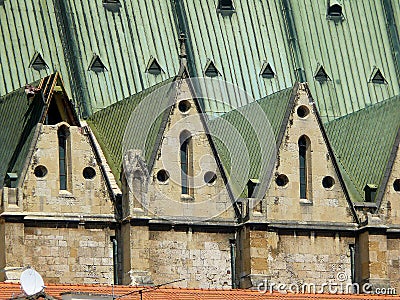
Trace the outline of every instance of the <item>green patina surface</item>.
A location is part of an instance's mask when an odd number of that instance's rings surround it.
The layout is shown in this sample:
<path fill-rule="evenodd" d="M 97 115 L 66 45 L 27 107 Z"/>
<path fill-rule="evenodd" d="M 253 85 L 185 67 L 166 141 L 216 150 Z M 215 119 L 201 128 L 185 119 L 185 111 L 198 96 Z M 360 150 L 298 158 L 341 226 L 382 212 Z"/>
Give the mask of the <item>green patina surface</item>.
<path fill-rule="evenodd" d="M 249 179 L 257 180 L 262 187 L 267 187 L 271 178 L 274 165 L 276 161 L 276 152 L 281 142 L 289 113 L 293 104 L 291 100 L 292 98 L 293 88 L 289 88 L 268 96 L 258 101 L 229 112 L 218 118 L 211 120 L 208 125 L 215 146 L 224 169 L 230 180 L 230 184 L 235 196 L 244 196 L 243 191 L 244 191 L 243 182 L 247 183 Z"/>
<path fill-rule="evenodd" d="M 23 168 L 33 141 L 33 137 L 38 124 L 42 117 L 44 105 L 41 94 L 37 94 L 34 98 L 28 99 L 24 88 L 20 88 L 4 96 L 0 97 L 0 126 L 0 188 L 2 188 L 4 183 L 4 179 L 7 173 L 16 173 L 18 177 L 18 181 Z M 37 86 L 38 82 L 32 83 L 32 85 Z"/>
<path fill-rule="evenodd" d="M 127 130 L 129 133 L 129 137 L 133 147 L 140 145 L 137 150 L 141 150 L 147 164 L 149 165 L 153 151 L 157 147 L 156 143 L 162 121 L 164 114 L 158 114 L 154 120 L 149 131 L 145 144 L 142 143 L 141 136 L 142 132 L 134 131 L 139 130 L 139 126 L 134 126 L 135 124 L 129 122 L 132 114 L 141 102 L 148 97 L 147 101 L 153 102 L 153 105 L 149 105 L 141 108 L 147 110 L 140 114 L 135 121 L 136 125 L 146 122 L 146 118 L 150 118 L 152 113 L 158 113 L 160 108 L 161 104 L 156 102 L 167 98 L 168 89 L 163 89 L 162 86 L 167 86 L 173 81 L 173 77 L 167 80 L 146 90 L 127 98 L 100 111 L 92 115 L 87 121 L 99 142 L 106 157 L 108 163 L 118 183 L 120 184 L 120 176 L 122 168 L 123 146 L 124 135 Z M 157 94 L 153 100 L 152 93 L 160 88 L 162 89 L 162 95 Z M 128 128 L 131 124 L 133 128 Z M 146 130 L 140 126 L 141 130 Z"/>
<path fill-rule="evenodd" d="M 217 10 L 218 0 L 201 0 L 121 1 L 121 5 L 114 9 L 106 8 L 100 0 L 86 2 L 69 0 L 55 1 L 20 0 L 4 2 L 0 7 L 0 44 L 4 45 L 0 50 L 0 96 L 57 70 L 63 76 L 67 92 L 79 106 L 81 116 L 87 116 L 176 75 L 179 68 L 179 33 L 184 32 L 187 38 L 186 46 L 190 76 L 203 76 L 205 67 L 209 60 L 213 61 L 220 74 L 219 78 L 243 88 L 251 97 L 239 103 L 230 103 L 231 99 L 224 99 L 234 107 L 240 107 L 255 99 L 259 99 L 283 89 L 293 86 L 294 82 L 301 79 L 308 82 L 323 121 L 327 122 L 399 94 L 399 47 L 398 34 L 400 23 L 400 9 L 397 0 L 373 0 L 357 1 L 341 0 L 344 20 L 337 22 L 327 19 L 327 0 L 301 0 L 233 1 L 234 13 L 221 13 Z M 229 105 L 220 105 L 212 100 L 204 103 L 205 112 L 216 115 L 226 112 Z M 48 69 L 35 70 L 29 66 L 32 58 L 36 52 L 41 53 Z M 89 71 L 89 65 L 96 53 L 107 68 L 104 72 Z M 158 76 L 145 71 L 152 57 L 156 58 L 162 68 L 162 72 Z M 372 71 L 380 68 L 388 84 L 377 84 L 370 82 Z M 331 80 L 322 84 L 314 79 L 315 72 L 322 65 Z M 265 63 L 269 63 L 276 76 L 268 78 L 259 75 Z"/>
<path fill-rule="evenodd" d="M 383 183 L 383 180 L 390 155 L 395 144 L 395 139 L 400 129 L 400 95 L 392 98 L 328 123 L 326 127 L 327 134 L 340 167 L 347 188 L 351 196 L 352 201 L 360 202 L 365 201 L 364 188 L 367 184 L 374 184 L 381 188 Z"/>

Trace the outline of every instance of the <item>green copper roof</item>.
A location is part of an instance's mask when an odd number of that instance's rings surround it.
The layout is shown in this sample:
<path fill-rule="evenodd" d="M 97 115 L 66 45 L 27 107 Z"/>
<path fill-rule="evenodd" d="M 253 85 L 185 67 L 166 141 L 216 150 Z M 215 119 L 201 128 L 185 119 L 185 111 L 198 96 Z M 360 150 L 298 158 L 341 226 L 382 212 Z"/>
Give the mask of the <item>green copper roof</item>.
<path fill-rule="evenodd" d="M 347 188 L 353 201 L 364 202 L 364 187 L 368 184 L 375 184 L 382 189 L 383 181 L 389 160 L 390 155 L 394 146 L 396 136 L 400 129 L 400 95 L 389 99 L 328 123 L 326 129 L 329 139 L 338 162 Z"/>
<path fill-rule="evenodd" d="M 297 88 L 289 88 L 273 94 L 253 103 L 227 113 L 220 117 L 209 121 L 209 129 L 222 164 L 227 174 L 232 174 L 249 168 L 246 180 L 253 179 L 258 179 L 263 187 L 267 187 L 272 174 L 265 171 L 272 171 L 270 163 L 275 163 L 276 157 L 276 151 L 281 142 L 289 115 L 293 104 L 293 91 Z M 265 127 L 265 120 L 269 121 L 270 128 Z M 232 145 L 228 145 L 229 140 L 235 139 Z M 249 156 L 248 160 L 246 156 L 247 152 Z"/>
<path fill-rule="evenodd" d="M 242 88 L 256 100 L 291 86 L 297 81 L 307 81 L 323 121 L 326 122 L 359 110 L 400 93 L 400 45 L 398 32 L 400 28 L 400 9 L 397 0 L 338 1 L 342 4 L 343 20 L 327 19 L 327 0 L 303 0 L 233 1 L 234 12 L 222 12 L 217 9 L 218 0 L 201 0 L 120 1 L 120 5 L 110 4 L 104 5 L 102 1 L 79 1 L 69 0 L 55 1 L 19 0 L 4 2 L 0 7 L 0 61 L 0 95 L 4 95 L 29 82 L 36 80 L 57 70 L 63 77 L 67 91 L 78 105 L 81 116 L 85 117 L 93 113 L 176 75 L 179 69 L 179 36 L 182 31 L 186 36 L 186 47 L 188 66 L 191 76 L 204 76 L 206 66 L 212 66 L 212 72 L 207 72 Z M 205 103 L 206 112 L 216 115 L 226 112 L 228 106 L 211 101 Z M 318 81 L 314 78 L 321 66 L 326 73 L 328 82 Z M 378 70 L 383 77 L 381 82 L 372 80 Z M 242 103 L 230 103 L 236 108 L 251 102 L 250 98 Z M 162 68 L 154 71 L 149 62 L 156 62 Z M 226 102 L 235 101 L 227 96 Z"/>
<path fill-rule="evenodd" d="M 255 99 L 259 99 L 273 93 L 292 86 L 295 81 L 294 70 L 292 62 L 288 39 L 285 30 L 285 22 L 283 12 L 280 6 L 280 1 L 234 1 L 235 12 L 227 15 L 217 12 L 217 1 L 211 0 L 197 1 L 183 0 L 183 12 L 187 20 L 188 36 L 190 43 L 189 49 L 192 59 L 189 65 L 195 71 L 193 75 L 201 77 L 205 76 L 204 71 L 210 59 L 222 76 L 218 77 L 242 88 Z M 206 112 L 224 112 L 224 107 L 217 105 L 213 102 L 205 102 Z M 262 69 L 268 62 L 275 74 L 275 78 L 264 78 L 261 74 Z M 234 107 L 239 107 L 246 103 L 229 103 Z"/>
<path fill-rule="evenodd" d="M 40 79 L 58 70 L 62 73 L 67 91 L 70 91 L 70 80 L 65 56 L 61 44 L 61 37 L 57 27 L 57 21 L 55 17 L 55 9 L 53 5 L 53 1 L 36 1 L 29 0 L 25 1 L 4 1 L 4 5 L 0 5 L 0 49 L 0 97 L 15 90 L 26 84 Z M 35 70 L 34 68 L 29 67 L 36 52 L 41 54 L 47 68 Z"/>
<path fill-rule="evenodd" d="M 118 183 L 120 184 L 120 176 L 122 168 L 122 159 L 123 151 L 122 147 L 125 132 L 130 123 L 129 122 L 131 116 L 142 100 L 161 87 L 172 82 L 174 78 L 170 79 L 123 100 L 93 114 L 87 121 L 95 135 L 104 153 L 108 163 Z M 146 149 L 141 149 L 147 164 L 149 164 L 153 153 L 162 121 L 163 113 L 157 117 L 150 130 L 150 134 L 147 138 Z M 148 112 L 141 114 L 142 121 L 149 117 L 152 112 L 158 112 L 160 103 L 154 102 L 154 106 L 147 106 Z M 157 93 L 158 99 L 151 99 L 157 101 L 161 101 L 167 98 L 167 94 L 163 96 Z M 139 135 L 132 132 L 131 138 L 134 139 Z M 136 129 L 136 127 L 131 129 Z"/>
<path fill-rule="evenodd" d="M 3 186 L 6 173 L 17 173 L 18 179 L 21 174 L 33 140 L 34 133 L 43 113 L 44 103 L 40 93 L 29 100 L 25 92 L 25 88 L 20 88 L 4 96 L 0 97 L 0 126 L 0 188 L 4 187 Z M 32 85 L 37 86 L 38 82 L 32 83 Z"/>
<path fill-rule="evenodd" d="M 306 78 L 322 119 L 328 121 L 353 112 L 375 103 L 399 94 L 398 77 L 389 35 L 386 26 L 386 20 L 383 1 L 368 0 L 358 1 L 341 1 L 344 19 L 337 22 L 327 19 L 327 0 L 321 0 L 314 1 L 302 0 L 290 1 L 290 2 L 299 45 Z M 371 75 L 377 68 L 382 72 L 388 84 L 375 84 L 371 82 Z M 326 82 L 321 83 L 314 79 L 315 74 L 321 65 L 331 79 Z"/>
<path fill-rule="evenodd" d="M 41 1 L 28 0 L 24 1 L 6 1 L 0 7 L 0 50 L 0 95 L 3 95 L 29 82 L 41 78 L 58 70 L 63 77 L 67 91 L 80 106 L 81 115 L 90 114 L 176 75 L 179 69 L 178 50 L 178 37 L 170 1 L 126 1 L 117 9 L 108 9 L 102 5 L 102 1 L 76 1 L 72 0 L 54 1 Z M 37 70 L 29 66 L 36 52 L 40 53 L 48 68 Z M 161 74 L 157 75 L 146 72 L 147 65 L 152 58 L 156 58 L 162 69 Z M 90 69 L 90 65 L 96 54 L 107 69 L 96 72 Z"/>

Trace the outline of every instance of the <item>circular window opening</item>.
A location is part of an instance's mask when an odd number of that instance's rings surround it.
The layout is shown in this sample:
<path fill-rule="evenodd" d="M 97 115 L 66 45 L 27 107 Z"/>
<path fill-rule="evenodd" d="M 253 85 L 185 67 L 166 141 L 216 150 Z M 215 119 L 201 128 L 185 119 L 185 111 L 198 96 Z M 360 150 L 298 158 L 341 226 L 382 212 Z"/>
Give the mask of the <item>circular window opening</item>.
<path fill-rule="evenodd" d="M 37 166 L 34 170 L 34 173 L 36 177 L 41 178 L 45 177 L 48 171 L 46 167 L 42 165 Z"/>
<path fill-rule="evenodd" d="M 276 177 L 275 181 L 278 186 L 282 187 L 287 185 L 289 181 L 288 177 L 284 174 L 281 174 Z"/>
<path fill-rule="evenodd" d="M 162 169 L 157 172 L 157 180 L 160 182 L 166 182 L 169 178 L 169 174 L 166 170 Z"/>
<path fill-rule="evenodd" d="M 184 113 L 188 112 L 191 107 L 191 103 L 187 100 L 183 100 L 179 102 L 178 107 L 181 112 Z"/>
<path fill-rule="evenodd" d="M 93 179 L 96 175 L 96 171 L 91 167 L 86 167 L 85 169 L 84 167 L 83 173 L 83 177 L 86 179 Z"/>
<path fill-rule="evenodd" d="M 297 115 L 301 118 L 303 118 L 307 117 L 310 111 L 309 111 L 308 107 L 307 107 L 303 105 L 299 107 L 298 107 L 297 111 Z"/>
<path fill-rule="evenodd" d="M 396 192 L 400 192 L 400 179 L 396 179 L 393 184 L 394 189 Z"/>
<path fill-rule="evenodd" d="M 323 178 L 322 183 L 322 184 L 325 189 L 329 189 L 333 187 L 335 183 L 334 177 L 333 179 L 331 176 L 327 176 Z"/>
<path fill-rule="evenodd" d="M 207 184 L 211 184 L 215 183 L 216 179 L 217 179 L 217 175 L 213 172 L 211 171 L 207 171 L 209 172 L 206 172 L 204 176 L 204 180 Z"/>

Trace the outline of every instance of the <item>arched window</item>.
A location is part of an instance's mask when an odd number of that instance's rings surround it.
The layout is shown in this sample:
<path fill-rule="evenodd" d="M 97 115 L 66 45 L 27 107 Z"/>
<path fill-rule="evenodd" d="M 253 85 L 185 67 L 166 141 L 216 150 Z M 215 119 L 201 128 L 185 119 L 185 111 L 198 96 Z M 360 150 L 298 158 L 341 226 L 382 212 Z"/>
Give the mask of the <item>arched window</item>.
<path fill-rule="evenodd" d="M 310 194 L 311 188 L 311 145 L 310 141 L 307 136 L 302 135 L 298 141 L 299 153 L 299 162 L 300 196 L 301 199 L 310 199 L 311 193 Z"/>
<path fill-rule="evenodd" d="M 58 134 L 59 156 L 59 172 L 60 190 L 67 190 L 67 139 L 69 135 L 69 131 L 67 127 L 65 126 L 61 126 L 58 130 Z"/>
<path fill-rule="evenodd" d="M 180 153 L 181 175 L 181 182 L 182 194 L 191 195 L 192 197 L 193 191 L 191 184 L 191 178 L 193 173 L 192 154 L 192 140 L 191 135 L 188 131 L 183 131 L 180 136 Z"/>

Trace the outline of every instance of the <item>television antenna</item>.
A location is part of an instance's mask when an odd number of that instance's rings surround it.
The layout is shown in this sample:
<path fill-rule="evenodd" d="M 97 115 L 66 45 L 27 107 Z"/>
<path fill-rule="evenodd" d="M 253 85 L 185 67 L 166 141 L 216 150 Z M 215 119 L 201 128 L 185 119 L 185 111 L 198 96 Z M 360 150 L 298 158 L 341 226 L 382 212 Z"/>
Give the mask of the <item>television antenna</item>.
<path fill-rule="evenodd" d="M 35 295 L 36 294 L 42 292 L 44 288 L 45 288 L 43 279 L 40 274 L 33 269 L 29 268 L 27 269 L 21 273 L 20 279 L 20 283 L 23 291 L 29 296 Z"/>

